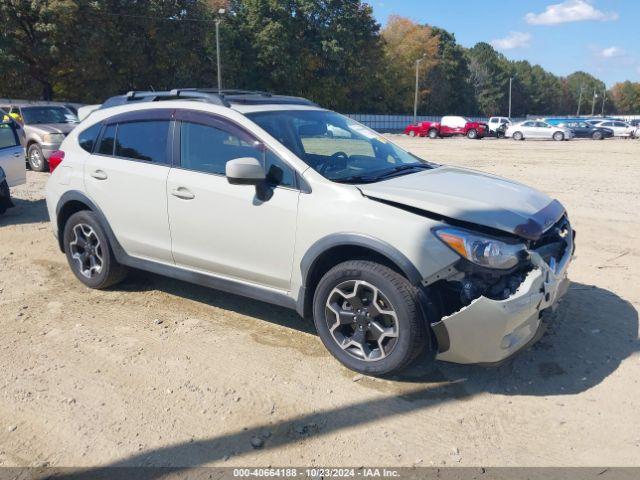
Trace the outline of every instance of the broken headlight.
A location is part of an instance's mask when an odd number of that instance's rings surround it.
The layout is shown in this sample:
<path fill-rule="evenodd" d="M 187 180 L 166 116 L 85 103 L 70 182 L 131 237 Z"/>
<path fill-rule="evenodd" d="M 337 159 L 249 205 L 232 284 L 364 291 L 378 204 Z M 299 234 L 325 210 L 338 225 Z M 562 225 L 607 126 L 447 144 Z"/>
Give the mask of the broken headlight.
<path fill-rule="evenodd" d="M 458 254 L 473 263 L 487 268 L 498 269 L 509 269 L 517 265 L 526 248 L 524 244 L 519 243 L 513 244 L 509 243 L 487 236 L 455 228 L 441 228 L 434 231 L 438 238 Z"/>

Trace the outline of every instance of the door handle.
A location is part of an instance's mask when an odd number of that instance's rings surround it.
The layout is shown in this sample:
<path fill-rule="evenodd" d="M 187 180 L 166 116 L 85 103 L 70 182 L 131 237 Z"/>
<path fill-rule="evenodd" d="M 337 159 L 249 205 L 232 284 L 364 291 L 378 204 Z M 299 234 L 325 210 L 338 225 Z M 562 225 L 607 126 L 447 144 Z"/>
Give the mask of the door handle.
<path fill-rule="evenodd" d="M 109 177 L 108 176 L 104 171 L 100 170 L 94 170 L 90 175 L 94 178 L 98 180 L 105 180 Z"/>
<path fill-rule="evenodd" d="M 195 194 L 194 194 L 186 188 L 184 187 L 177 187 L 171 191 L 171 194 L 176 197 L 179 198 L 186 200 L 190 200 L 195 198 Z"/>
<path fill-rule="evenodd" d="M 21 157 L 22 155 L 22 153 L 14 153 L 13 156 L 17 158 Z"/>

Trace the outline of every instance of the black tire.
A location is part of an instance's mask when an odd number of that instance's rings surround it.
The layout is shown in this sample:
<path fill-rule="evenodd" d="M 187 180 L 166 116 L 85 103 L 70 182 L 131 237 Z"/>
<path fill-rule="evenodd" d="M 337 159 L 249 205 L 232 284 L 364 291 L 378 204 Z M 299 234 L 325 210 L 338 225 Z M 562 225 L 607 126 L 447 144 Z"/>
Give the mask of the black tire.
<path fill-rule="evenodd" d="M 32 171 L 44 172 L 49 170 L 49 166 L 47 161 L 44 156 L 40 147 L 37 143 L 33 143 L 28 147 L 27 154 L 27 160 L 30 167 Z"/>
<path fill-rule="evenodd" d="M 430 129 L 428 132 L 428 136 L 430 139 L 434 139 L 438 138 L 438 133 L 436 129 Z"/>
<path fill-rule="evenodd" d="M 474 129 L 469 129 L 467 133 L 467 138 L 472 139 L 476 139 L 478 135 L 477 136 L 477 131 Z"/>
<path fill-rule="evenodd" d="M 67 221 L 63 230 L 63 241 L 64 249 L 70 268 L 78 279 L 86 286 L 95 289 L 104 289 L 116 284 L 123 280 L 126 276 L 127 272 L 127 268 L 118 263 L 114 255 L 107 236 L 99 222 L 95 213 L 85 210 L 73 214 Z M 78 249 L 71 244 L 76 240 L 76 229 L 82 226 L 88 227 L 94 232 L 99 244 L 98 248 L 101 264 L 100 272 L 94 272 L 87 275 L 82 273 L 81 262 L 78 258 L 74 258 L 74 249 Z"/>
<path fill-rule="evenodd" d="M 599 131 L 595 131 L 592 135 L 592 139 L 595 140 L 600 140 L 604 139 L 604 135 Z"/>
<path fill-rule="evenodd" d="M 512 138 L 517 141 L 525 140 L 524 139 L 523 133 L 518 131 L 513 133 Z"/>
<path fill-rule="evenodd" d="M 334 267 L 323 276 L 316 289 L 313 302 L 314 322 L 322 342 L 332 355 L 349 369 L 368 375 L 386 375 L 403 369 L 419 356 L 425 347 L 430 348 L 429 334 L 421 308 L 419 291 L 403 276 L 387 267 L 370 261 L 355 260 L 342 263 Z M 382 358 L 365 360 L 357 357 L 340 346 L 330 329 L 330 323 L 335 324 L 336 320 L 328 317 L 329 308 L 326 306 L 337 286 L 356 280 L 366 282 L 364 289 L 372 286 L 379 290 L 379 296 L 396 315 L 396 338 L 389 339 L 390 351 Z M 352 324 L 343 324 L 354 336 L 358 328 L 356 319 Z M 352 307 L 347 318 L 351 317 L 350 313 L 356 307 Z"/>
<path fill-rule="evenodd" d="M 415 130 L 410 130 L 408 134 L 411 137 L 415 137 L 416 135 L 416 134 Z"/>
<path fill-rule="evenodd" d="M 565 138 L 564 133 L 556 131 L 553 135 L 553 140 L 556 141 L 563 141 Z"/>

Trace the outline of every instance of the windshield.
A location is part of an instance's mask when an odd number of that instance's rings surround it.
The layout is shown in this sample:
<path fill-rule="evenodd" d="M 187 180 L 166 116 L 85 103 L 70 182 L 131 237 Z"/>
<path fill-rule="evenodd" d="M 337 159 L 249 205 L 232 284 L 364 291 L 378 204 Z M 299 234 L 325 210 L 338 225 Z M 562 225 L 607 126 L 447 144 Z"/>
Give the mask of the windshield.
<path fill-rule="evenodd" d="M 21 110 L 22 116 L 25 124 L 42 124 L 65 123 L 73 123 L 78 122 L 77 118 L 71 111 L 64 107 L 50 106 L 35 106 L 33 107 L 23 107 Z"/>
<path fill-rule="evenodd" d="M 293 111 L 279 111 L 259 112 L 246 114 L 250 118 L 310 166 L 325 177 L 333 181 L 345 183 L 361 183 L 374 182 L 394 176 L 412 173 L 422 169 L 433 168 L 437 166 L 424 161 L 392 144 L 384 137 L 372 130 L 346 117 L 334 112 L 317 110 L 295 110 Z"/>

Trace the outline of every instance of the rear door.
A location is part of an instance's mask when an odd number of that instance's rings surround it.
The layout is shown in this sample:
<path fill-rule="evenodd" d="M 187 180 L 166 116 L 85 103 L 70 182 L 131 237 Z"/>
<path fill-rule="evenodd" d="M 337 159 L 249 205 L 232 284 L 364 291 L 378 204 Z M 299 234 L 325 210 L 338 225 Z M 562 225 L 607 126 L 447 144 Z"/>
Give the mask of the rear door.
<path fill-rule="evenodd" d="M 24 150 L 20 143 L 16 129 L 11 121 L 0 123 L 0 166 L 5 174 L 7 183 L 10 188 L 19 185 L 24 184 L 26 180 L 26 171 L 24 154 Z"/>
<path fill-rule="evenodd" d="M 84 168 L 85 188 L 90 197 L 102 211 L 123 248 L 130 256 L 167 263 L 173 263 L 167 212 L 166 183 L 170 168 L 171 148 L 172 109 L 150 109 L 127 113 L 104 120 L 102 132 L 93 153 L 89 155 Z"/>

